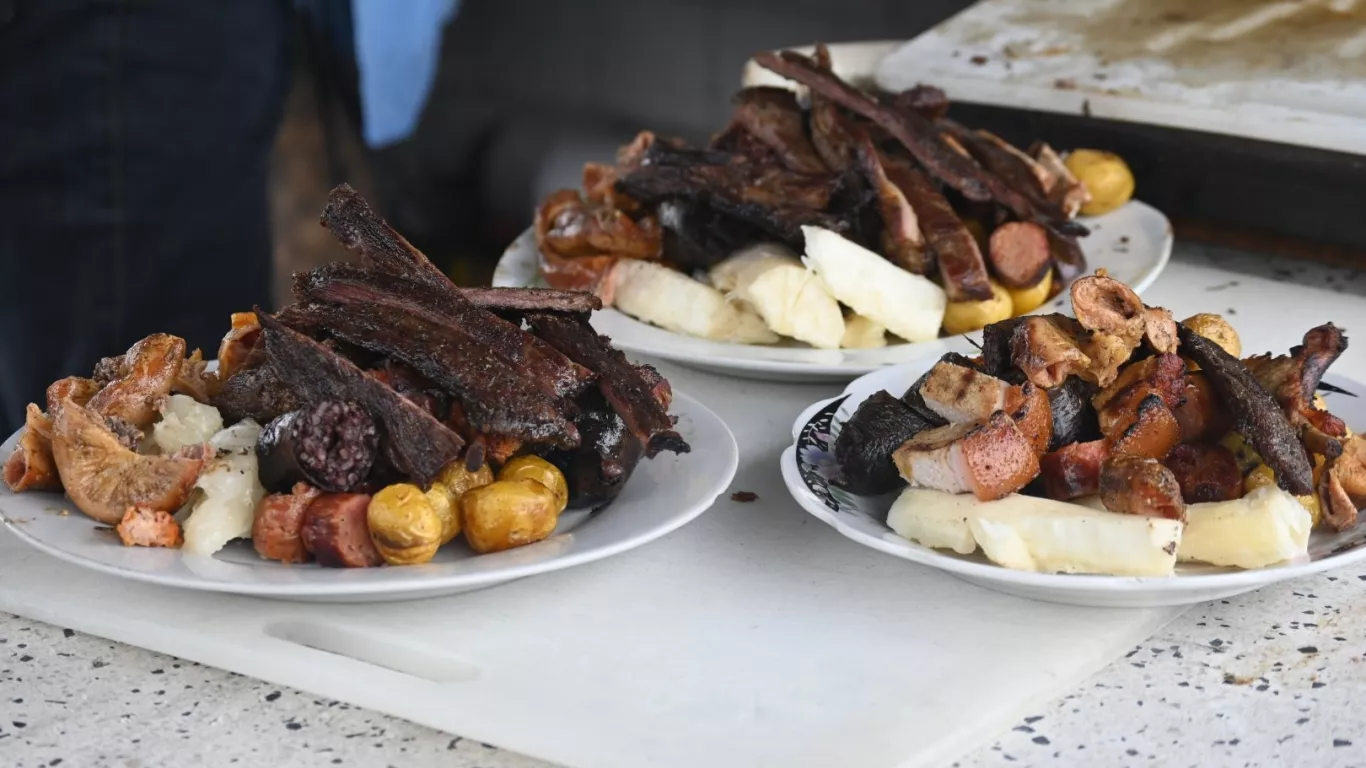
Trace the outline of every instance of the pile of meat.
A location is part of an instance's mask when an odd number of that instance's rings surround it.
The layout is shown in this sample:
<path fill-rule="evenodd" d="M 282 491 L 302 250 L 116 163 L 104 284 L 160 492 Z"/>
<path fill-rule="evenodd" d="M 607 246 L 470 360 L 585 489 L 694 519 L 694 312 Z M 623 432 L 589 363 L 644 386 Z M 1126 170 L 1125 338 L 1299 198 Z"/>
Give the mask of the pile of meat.
<path fill-rule="evenodd" d="M 1216 341 L 1192 330 L 1190 319 L 1178 325 L 1167 310 L 1145 306 L 1127 286 L 1101 274 L 1079 278 L 1070 289 L 1075 318 L 1057 314 L 1017 318 L 986 327 L 980 357 L 948 354 L 900 397 L 882 391 L 866 400 L 843 426 L 834 446 L 843 475 L 839 482 L 856 493 L 872 495 L 890 492 L 905 483 L 994 501 L 1015 492 L 1066 501 L 1098 494 L 1106 509 L 1116 512 L 1184 520 L 1186 504 L 1238 499 L 1260 485 L 1274 483 L 1298 498 L 1318 522 L 1340 531 L 1355 526 L 1358 508 L 1366 504 L 1366 443 L 1326 410 L 1317 392 L 1326 369 L 1348 346 L 1343 332 L 1330 323 L 1310 330 L 1289 355 L 1237 358 Z"/>
<path fill-rule="evenodd" d="M 790 51 L 759 53 L 756 62 L 808 90 L 810 106 L 803 106 L 796 91 L 775 87 L 749 87 L 737 93 L 732 121 L 703 149 L 642 133 L 620 152 L 615 166 L 590 164 L 585 168 L 582 192 L 564 189 L 545 200 L 537 213 L 536 229 L 545 278 L 552 287 L 601 291 L 613 266 L 620 259 L 659 260 L 687 272 L 709 268 L 735 252 L 758 243 L 780 243 L 802 253 L 802 226 L 822 226 L 876 252 L 911 273 L 933 277 L 944 287 L 950 302 L 991 300 L 990 277 L 1010 288 L 1028 288 L 1056 269 L 1055 287 L 1085 271 L 1084 259 L 1076 239 L 1087 230 L 1072 220 L 1088 194 L 1054 151 L 1042 143 L 1026 153 L 989 132 L 970 129 L 946 117 L 948 103 L 942 91 L 924 85 L 899 94 L 864 93 L 834 75 L 824 45 L 810 58 Z"/>
<path fill-rule="evenodd" d="M 321 221 L 359 258 L 357 264 L 337 263 L 294 276 L 295 303 L 273 315 L 262 310 L 234 315 L 214 372 L 208 372 L 198 351 L 187 357 L 184 340 L 161 333 L 144 339 L 122 356 L 101 361 L 92 376 L 58 380 L 47 392 L 46 410 L 32 403 L 19 447 L 4 465 L 4 480 L 12 491 L 64 489 L 81 511 L 111 526 L 123 522 L 136 538 L 151 539 L 174 528 L 170 517 L 184 506 L 209 466 L 231 452 L 209 437 L 226 425 L 249 424 L 256 450 L 249 466 L 266 490 L 288 495 L 296 484 L 341 496 L 367 493 L 399 481 L 428 488 L 443 470 L 458 463 L 472 471 L 526 454 L 539 455 L 563 472 L 572 506 L 600 507 L 616 497 L 641 458 L 689 450 L 670 417 L 671 388 L 652 367 L 634 365 L 589 327 L 587 316 L 601 304 L 590 294 L 550 290 L 459 288 L 375 213 L 348 185 L 334 189 Z M 208 407 L 182 412 L 218 423 L 197 431 L 175 422 L 198 442 L 182 446 L 149 437 L 154 428 L 170 433 L 168 404 L 178 393 Z"/>

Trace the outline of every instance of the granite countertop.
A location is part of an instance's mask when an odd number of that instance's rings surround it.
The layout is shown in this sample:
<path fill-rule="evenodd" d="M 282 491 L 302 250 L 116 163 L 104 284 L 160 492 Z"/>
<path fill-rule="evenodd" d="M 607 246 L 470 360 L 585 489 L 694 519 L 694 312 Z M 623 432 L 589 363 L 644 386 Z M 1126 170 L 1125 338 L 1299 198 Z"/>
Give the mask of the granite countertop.
<path fill-rule="evenodd" d="M 1366 569 L 1358 567 L 1320 575 L 1193 608 L 1070 694 L 1047 705 L 957 764 L 966 768 L 1013 765 L 1366 766 L 1366 732 L 1361 731 L 1361 702 L 1366 701 Z M 115 766 L 122 768 L 192 765 L 531 768 L 545 763 L 366 710 L 106 640 L 0 613 L 0 752 L 5 766 Z M 1323 267 L 1179 243 L 1174 259 L 1229 270 L 1231 282 L 1241 273 L 1366 296 L 1366 282 L 1356 270 Z"/>

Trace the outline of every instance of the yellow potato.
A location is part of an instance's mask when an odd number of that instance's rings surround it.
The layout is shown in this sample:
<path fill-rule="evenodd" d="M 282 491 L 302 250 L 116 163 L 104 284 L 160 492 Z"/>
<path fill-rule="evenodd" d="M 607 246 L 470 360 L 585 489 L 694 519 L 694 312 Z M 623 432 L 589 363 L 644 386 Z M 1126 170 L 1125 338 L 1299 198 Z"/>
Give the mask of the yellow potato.
<path fill-rule="evenodd" d="M 1134 194 L 1135 182 L 1132 172 L 1122 158 L 1110 152 L 1090 149 L 1078 149 L 1068 154 L 1063 164 L 1086 188 L 1092 198 L 1081 206 L 1080 213 L 1086 216 L 1097 216 L 1113 211 L 1128 202 Z"/>
<path fill-rule="evenodd" d="M 443 523 L 428 497 L 416 485 L 401 483 L 386 487 L 372 496 L 367 511 L 367 523 L 373 543 L 386 563 L 392 565 L 408 565 L 426 563 L 432 559 L 441 543 Z"/>
<path fill-rule="evenodd" d="M 444 546 L 458 536 L 461 530 L 460 517 L 458 510 L 458 497 L 446 486 L 437 482 L 424 494 L 442 522 L 442 532 L 440 544 Z"/>
<path fill-rule="evenodd" d="M 956 335 L 980 329 L 989 324 L 1012 318 L 1012 302 L 1011 297 L 1004 287 L 991 280 L 992 298 L 981 301 L 948 302 L 942 321 L 943 332 L 948 335 Z"/>
<path fill-rule="evenodd" d="M 498 474 L 498 480 L 526 479 L 535 480 L 550 489 L 555 494 L 557 502 L 557 514 L 565 509 L 569 496 L 566 479 L 558 468 L 540 457 L 527 455 L 514 458 L 505 464 Z"/>
<path fill-rule="evenodd" d="M 1264 464 L 1259 464 L 1244 477 L 1244 496 L 1259 487 L 1276 485 L 1276 476 L 1274 470 Z M 1318 494 L 1312 493 L 1307 495 L 1294 497 L 1311 514 L 1312 524 L 1317 526 L 1322 516 L 1322 509 Z M 1324 456 L 1315 455 L 1314 481 L 1316 486 L 1325 462 Z"/>
<path fill-rule="evenodd" d="M 1020 316 L 1032 311 L 1043 305 L 1047 301 L 1052 285 L 1052 271 L 1050 268 L 1038 283 L 1033 286 L 1021 289 L 1006 288 L 1012 302 L 1012 316 Z"/>
<path fill-rule="evenodd" d="M 481 464 L 477 471 L 471 472 L 465 467 L 465 459 L 462 457 L 446 465 L 437 476 L 435 482 L 445 486 L 457 500 L 469 489 L 489 484 L 494 481 L 493 473 L 487 463 Z"/>
<path fill-rule="evenodd" d="M 538 481 L 527 479 L 502 480 L 467 491 L 460 499 L 461 524 L 467 541 L 473 550 L 480 553 L 494 552 L 527 545 L 544 539 L 552 533 L 558 520 L 558 501 L 553 491 Z"/>
<path fill-rule="evenodd" d="M 1197 334 L 1214 342 L 1235 358 L 1241 358 L 1241 341 L 1237 333 L 1222 315 L 1211 313 L 1200 313 L 1187 318 L 1180 324 Z M 1187 359 L 1187 369 L 1192 370 L 1199 370 L 1199 365 Z"/>

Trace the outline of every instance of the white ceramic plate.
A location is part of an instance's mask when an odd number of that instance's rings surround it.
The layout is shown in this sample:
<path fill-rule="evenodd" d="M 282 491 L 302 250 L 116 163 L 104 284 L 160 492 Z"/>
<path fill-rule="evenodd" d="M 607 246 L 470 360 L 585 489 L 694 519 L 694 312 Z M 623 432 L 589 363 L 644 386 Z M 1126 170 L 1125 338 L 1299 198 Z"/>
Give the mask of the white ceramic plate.
<path fill-rule="evenodd" d="M 938 359 L 930 356 L 913 363 L 874 373 L 852 382 L 841 396 L 814 404 L 800 415 L 793 427 L 794 444 L 783 452 L 780 461 L 785 484 L 802 507 L 852 540 L 880 551 L 950 573 L 974 584 L 1005 593 L 1052 602 L 1101 607 L 1149 607 L 1192 604 L 1248 592 L 1267 585 L 1366 560 L 1366 524 L 1340 535 L 1315 531 L 1311 536 L 1308 558 L 1262 569 L 1246 570 L 1179 563 L 1174 577 L 1129 577 L 1021 572 L 993 564 L 978 552 L 968 556 L 924 547 L 897 535 L 885 523 L 886 514 L 897 493 L 872 498 L 851 494 L 828 483 L 838 469 L 832 447 L 841 427 L 865 398 L 882 389 L 899 395 Z M 1366 425 L 1366 398 L 1324 392 L 1331 410 L 1351 425 Z M 1366 384 L 1330 375 L 1324 381 L 1358 395 L 1366 395 Z M 973 352 L 965 345 L 955 351 Z"/>
<path fill-rule="evenodd" d="M 211 558 L 187 554 L 174 549 L 124 548 L 112 530 L 81 514 L 68 500 L 56 493 L 14 494 L 0 486 L 0 521 L 20 539 L 58 558 L 118 577 L 180 588 L 319 602 L 376 602 L 425 598 L 467 591 L 594 561 L 638 547 L 675 530 L 707 510 L 732 481 L 738 466 L 738 450 L 733 435 L 716 415 L 685 394 L 675 393 L 671 412 L 678 417 L 678 429 L 693 449 L 681 457 L 666 452 L 651 460 L 642 460 L 615 503 L 595 515 L 584 511 L 566 512 L 552 537 L 536 544 L 500 553 L 476 555 L 460 542 L 445 547 L 429 565 L 334 570 L 313 565 L 287 565 L 258 558 L 249 541 L 238 540 Z M 7 458 L 17 442 L 18 433 L 0 447 L 0 454 Z"/>
<path fill-rule="evenodd" d="M 918 344 L 901 343 L 870 350 L 819 350 L 794 341 L 775 346 L 749 345 L 710 341 L 664 330 L 610 309 L 594 313 L 592 320 L 594 328 L 613 339 L 614 345 L 624 350 L 674 362 L 694 368 L 748 378 L 792 382 L 815 381 L 845 381 L 870 372 L 946 349 L 947 338 Z M 1157 279 L 1170 257 L 1173 241 L 1171 225 L 1163 213 L 1137 200 L 1105 216 L 1080 219 L 1094 231 L 1080 241 L 1090 269 L 1106 268 L 1111 276 L 1133 287 L 1140 294 Z M 508 287 L 543 286 L 533 231 L 528 230 L 507 249 L 496 268 L 493 285 Z M 1065 292 L 1038 311 L 1043 312 L 1069 311 Z"/>

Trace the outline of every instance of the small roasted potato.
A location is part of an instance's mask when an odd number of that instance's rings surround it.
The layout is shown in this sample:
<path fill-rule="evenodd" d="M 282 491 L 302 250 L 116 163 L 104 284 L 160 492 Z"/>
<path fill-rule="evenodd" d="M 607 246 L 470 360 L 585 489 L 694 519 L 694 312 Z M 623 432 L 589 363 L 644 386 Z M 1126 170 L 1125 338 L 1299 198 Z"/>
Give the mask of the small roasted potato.
<path fill-rule="evenodd" d="M 388 565 L 409 565 L 425 563 L 431 560 L 442 542 L 443 522 L 429 499 L 420 488 L 412 484 L 401 483 L 385 487 L 372 497 L 367 510 L 367 523 L 374 546 Z"/>
<path fill-rule="evenodd" d="M 559 503 L 554 491 L 536 480 L 519 478 L 499 481 L 467 491 L 459 500 L 462 529 L 471 548 L 480 553 L 489 553 L 527 545 L 544 539 L 552 533 L 557 523 Z"/>
<path fill-rule="evenodd" d="M 458 497 L 445 485 L 435 481 L 424 495 L 442 521 L 442 531 L 440 543 L 443 547 L 461 533 L 460 517 L 458 509 Z"/>
<path fill-rule="evenodd" d="M 469 489 L 486 485 L 494 481 L 494 475 L 487 463 L 481 464 L 477 471 L 471 472 L 467 469 L 463 456 L 444 467 L 436 477 L 435 482 L 445 486 L 457 500 Z"/>
<path fill-rule="evenodd" d="M 1085 216 L 1098 216 L 1115 210 L 1127 203 L 1134 195 L 1135 181 L 1132 172 L 1123 159 L 1114 153 L 1091 149 L 1077 149 L 1068 154 L 1064 161 L 1065 166 L 1085 187 L 1091 199 L 1080 207 L 1080 213 Z"/>
<path fill-rule="evenodd" d="M 990 284 L 993 293 L 992 298 L 980 301 L 949 302 L 946 307 L 942 322 L 944 333 L 948 335 L 956 335 L 980 329 L 990 324 L 1012 318 L 1012 301 L 1010 295 L 1003 286 L 993 280 Z"/>
<path fill-rule="evenodd" d="M 561 513 L 566 508 L 569 496 L 566 479 L 560 470 L 543 458 L 528 455 L 514 458 L 504 465 L 498 475 L 498 480 L 528 479 L 537 481 L 554 492 L 557 502 L 556 514 Z"/>
<path fill-rule="evenodd" d="M 1041 306 L 1048 300 L 1052 286 L 1053 271 L 1050 269 L 1045 273 L 1043 278 L 1033 286 L 1021 289 L 1006 288 L 1012 303 L 1012 316 L 1020 316 L 1030 312 Z"/>
<path fill-rule="evenodd" d="M 1220 315 L 1212 313 L 1200 313 L 1187 318 L 1181 321 L 1181 325 L 1201 336 L 1211 340 L 1235 358 L 1241 358 L 1241 341 L 1237 333 L 1227 321 Z M 1199 370 L 1198 365 L 1188 359 L 1187 366 L 1189 370 Z"/>

